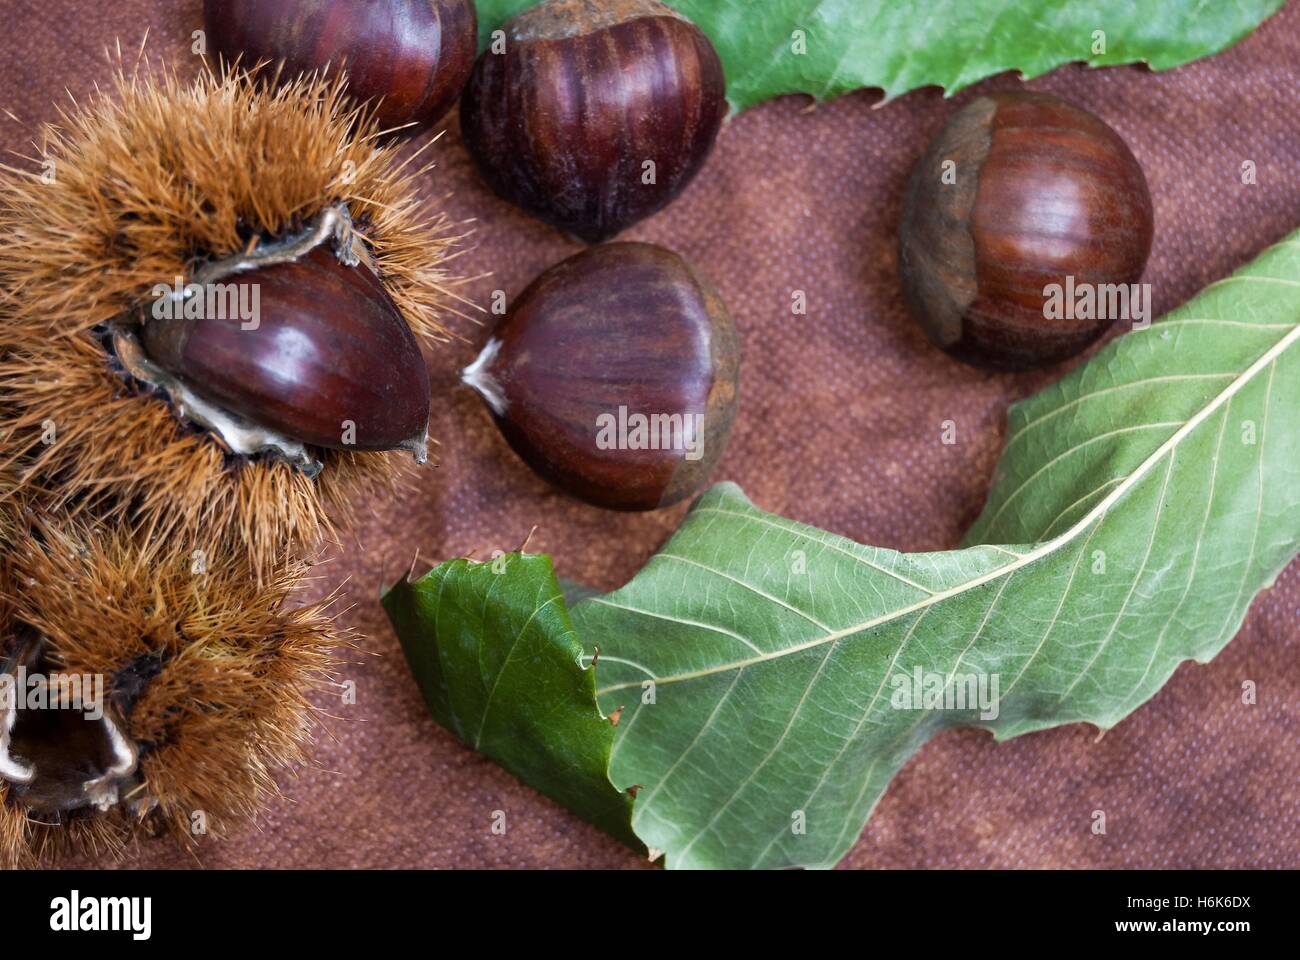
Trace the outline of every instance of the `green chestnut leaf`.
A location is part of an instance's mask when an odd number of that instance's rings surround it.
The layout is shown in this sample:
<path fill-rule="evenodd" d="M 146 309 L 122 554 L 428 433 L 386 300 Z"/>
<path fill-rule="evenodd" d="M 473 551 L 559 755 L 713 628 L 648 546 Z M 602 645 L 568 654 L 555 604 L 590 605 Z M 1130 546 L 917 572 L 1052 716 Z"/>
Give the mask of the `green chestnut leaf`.
<path fill-rule="evenodd" d="M 1300 550 L 1300 235 L 1299 231 L 1160 321 L 1117 338 L 1065 378 L 1010 410 L 1008 440 L 985 508 L 959 550 L 912 554 L 870 547 L 761 511 L 730 483 L 702 494 L 670 541 L 620 590 L 579 600 L 570 612 L 546 557 L 513 555 L 498 563 L 454 561 L 390 591 L 384 601 L 436 720 L 531 784 L 614 833 L 664 853 L 668 867 L 830 867 L 848 851 L 895 772 L 932 736 L 957 726 L 985 727 L 1000 740 L 1070 722 L 1112 727 L 1156 693 L 1184 660 L 1211 660 L 1236 633 L 1253 599 Z"/>

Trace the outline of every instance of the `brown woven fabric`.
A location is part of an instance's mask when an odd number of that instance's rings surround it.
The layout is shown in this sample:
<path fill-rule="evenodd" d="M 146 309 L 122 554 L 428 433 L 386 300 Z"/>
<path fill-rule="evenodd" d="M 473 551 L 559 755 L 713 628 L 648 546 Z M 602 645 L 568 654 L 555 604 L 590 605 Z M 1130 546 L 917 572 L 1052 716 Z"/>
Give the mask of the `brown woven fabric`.
<path fill-rule="evenodd" d="M 743 341 L 742 401 L 733 439 L 716 477 L 738 481 L 759 506 L 863 541 L 908 550 L 951 548 L 978 512 L 1002 442 L 1006 407 L 1057 374 L 991 375 L 964 368 L 930 347 L 903 309 L 896 276 L 895 239 L 905 178 L 928 138 L 951 111 L 982 91 L 1016 88 L 1015 76 L 1001 76 L 946 102 L 937 90 L 918 91 L 876 110 L 879 94 L 862 92 L 810 110 L 806 100 L 787 97 L 732 120 L 700 179 L 673 207 L 627 235 L 673 247 L 714 278 L 733 311 Z M 614 514 L 579 504 L 551 491 L 510 453 L 478 401 L 455 383 L 485 333 L 463 322 L 466 339 L 432 357 L 441 463 L 405 502 L 380 503 L 323 575 L 330 584 L 349 580 L 349 622 L 366 633 L 374 655 L 350 670 L 359 698 L 319 739 L 320 766 L 284 783 L 286 794 L 253 830 L 199 848 L 204 866 L 631 867 L 640 859 L 454 740 L 429 720 L 377 598 L 379 583 L 406 570 L 417 547 L 425 560 L 517 546 L 533 523 L 540 526 L 529 548 L 551 553 L 561 574 L 609 589 L 628 579 L 676 526 L 685 506 L 647 515 Z M 1182 666 L 1161 693 L 1099 741 L 1091 727 L 1071 726 L 998 745 L 979 731 L 949 732 L 926 746 L 893 783 L 844 866 L 1300 867 L 1300 663 L 1300 564 L 1293 564 L 1254 605 L 1242 633 L 1210 666 Z M 1294 101 L 1300 62 L 1300 6 L 1293 4 L 1230 52 L 1170 72 L 1066 67 L 1030 84 L 1060 94 L 1103 116 L 1125 137 L 1147 173 L 1156 211 L 1156 238 L 1146 278 L 1153 283 L 1157 313 L 1166 312 L 1300 224 L 1300 118 Z M 101 51 L 117 39 L 133 48 L 149 29 L 149 51 L 188 70 L 191 31 L 202 27 L 199 1 L 8 0 L 0 42 L 0 103 L 22 121 L 0 117 L 0 146 L 28 154 L 35 121 L 52 119 L 65 87 L 79 97 L 111 72 Z M 467 289 L 480 304 L 498 287 L 512 294 L 576 246 L 491 196 L 476 178 L 452 123 L 427 184 L 460 218 L 477 218 L 475 250 L 462 261 L 466 273 L 493 272 Z M 164 842 L 145 841 L 127 864 L 182 867 L 195 861 Z M 793 290 L 807 291 L 808 316 L 791 316 Z M 959 443 L 940 444 L 940 423 L 956 420 Z M 1245 679 L 1258 683 L 1259 704 L 1240 704 Z M 1244 160 L 1256 162 L 1258 185 L 1240 183 Z M 1107 836 L 1089 830 L 1097 808 L 1107 812 Z M 507 833 L 490 833 L 494 810 L 507 811 Z"/>

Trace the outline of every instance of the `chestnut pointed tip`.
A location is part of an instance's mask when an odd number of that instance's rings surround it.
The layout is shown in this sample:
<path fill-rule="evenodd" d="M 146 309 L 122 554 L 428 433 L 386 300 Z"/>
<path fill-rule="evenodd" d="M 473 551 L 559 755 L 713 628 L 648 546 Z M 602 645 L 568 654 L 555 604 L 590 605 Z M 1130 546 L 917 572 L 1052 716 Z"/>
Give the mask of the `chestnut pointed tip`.
<path fill-rule="evenodd" d="M 409 451 L 417 464 L 422 465 L 428 461 L 428 447 L 427 424 L 425 428 L 417 434 L 401 442 L 397 448 Z"/>
<path fill-rule="evenodd" d="M 492 336 L 474 361 L 461 372 L 461 380 L 480 394 L 491 410 L 499 416 L 505 413 L 507 401 L 500 383 L 492 374 L 491 369 L 500 351 L 502 341 Z"/>

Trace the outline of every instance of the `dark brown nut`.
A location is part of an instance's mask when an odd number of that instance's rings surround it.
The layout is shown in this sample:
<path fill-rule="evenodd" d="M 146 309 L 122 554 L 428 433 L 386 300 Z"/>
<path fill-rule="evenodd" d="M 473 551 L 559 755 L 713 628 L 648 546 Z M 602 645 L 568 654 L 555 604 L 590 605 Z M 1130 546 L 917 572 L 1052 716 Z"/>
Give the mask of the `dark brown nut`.
<path fill-rule="evenodd" d="M 204 0 L 206 29 L 217 50 L 230 59 L 242 56 L 244 66 L 251 67 L 261 60 L 284 64 L 283 76 L 288 79 L 327 67 L 347 69 L 350 93 L 360 101 L 378 101 L 377 117 L 386 129 L 412 124 L 411 132 L 438 122 L 454 104 L 471 71 L 477 46 L 477 12 L 473 0 Z"/>
<path fill-rule="evenodd" d="M 461 104 L 463 137 L 483 176 L 498 194 L 548 223 L 588 241 L 603 240 L 663 208 L 684 190 L 705 162 L 727 111 L 723 68 L 711 42 L 692 22 L 657 0 L 552 0 L 524 11 L 505 26 L 504 48 L 489 48 L 478 60 Z"/>
<path fill-rule="evenodd" d="M 571 494 L 603 507 L 631 510 L 655 509 L 678 501 L 701 489 L 726 446 L 738 397 L 738 347 L 730 316 L 713 286 L 675 253 L 649 244 L 619 243 L 590 248 L 547 270 L 528 287 L 463 378 L 481 393 L 510 445 L 537 472 Z"/>
<path fill-rule="evenodd" d="M 952 116 L 936 136 L 912 174 L 905 197 L 900 240 L 900 272 L 905 298 L 930 339 L 962 361 L 999 369 L 1018 369 L 1064 360 L 1094 342 L 1117 318 L 1102 311 L 1057 311 L 1050 308 L 1048 286 L 1072 290 L 1081 285 L 1135 284 L 1142 275 L 1153 239 L 1153 213 L 1147 185 L 1139 164 L 1118 134 L 1098 117 L 1056 97 L 1033 93 L 1007 93 L 979 98 Z"/>
<path fill-rule="evenodd" d="M 378 450 L 408 447 L 422 453 L 429 419 L 429 378 L 417 340 L 383 286 L 364 262 L 348 267 L 327 246 L 318 246 L 300 259 L 235 274 L 221 281 L 229 290 L 246 284 L 258 309 L 253 320 L 222 316 L 144 318 L 141 339 L 148 358 L 206 399 L 248 421 L 302 443 L 329 449 Z"/>

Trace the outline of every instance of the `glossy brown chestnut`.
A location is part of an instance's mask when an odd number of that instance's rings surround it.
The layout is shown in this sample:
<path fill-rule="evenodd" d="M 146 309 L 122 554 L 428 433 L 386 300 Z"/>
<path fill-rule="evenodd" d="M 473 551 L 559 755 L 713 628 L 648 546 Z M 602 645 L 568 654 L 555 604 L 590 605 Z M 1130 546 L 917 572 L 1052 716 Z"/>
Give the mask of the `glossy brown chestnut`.
<path fill-rule="evenodd" d="M 347 69 L 349 91 L 357 100 L 378 101 L 377 117 L 386 129 L 415 123 L 405 133 L 437 123 L 454 104 L 471 71 L 477 46 L 477 14 L 474 0 L 204 0 L 205 24 L 212 44 L 229 60 L 242 55 L 245 67 L 262 60 L 284 63 L 284 78 L 329 67 Z"/>
<path fill-rule="evenodd" d="M 1019 369 L 1069 358 L 1097 339 L 1117 317 L 1070 318 L 1048 310 L 1049 284 L 1130 284 L 1140 279 L 1150 250 L 1153 230 L 1152 204 L 1142 169 L 1118 133 L 1093 114 L 1056 97 L 1033 93 L 1009 93 L 980 97 L 952 116 L 931 143 L 911 176 L 905 197 L 900 240 L 900 272 L 905 298 L 931 340 L 961 360 L 997 369 Z"/>
<path fill-rule="evenodd" d="M 256 284 L 259 308 L 255 323 L 226 318 L 146 319 L 141 340 L 150 359 L 204 397 L 251 422 L 307 444 L 330 449 L 379 450 L 423 443 L 429 416 L 429 378 L 417 341 L 380 281 L 366 265 L 344 266 L 327 246 L 319 246 L 298 261 L 263 267 L 227 278 L 227 284 Z"/>
<path fill-rule="evenodd" d="M 692 22 L 657 0 L 551 0 L 521 13 L 506 24 L 504 47 L 490 47 L 478 60 L 461 103 L 463 137 L 485 179 L 498 194 L 552 225 L 591 242 L 605 239 L 666 206 L 690 183 L 707 158 L 727 110 L 723 69 L 711 42 Z"/>
<path fill-rule="evenodd" d="M 590 248 L 547 270 L 526 289 L 463 379 L 480 391 L 510 444 L 535 470 L 568 492 L 600 506 L 631 510 L 655 509 L 689 496 L 703 485 L 726 446 L 738 396 L 738 350 L 734 329 L 725 307 L 712 285 L 675 253 L 646 243 L 618 243 Z"/>

